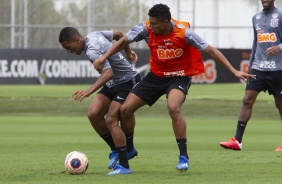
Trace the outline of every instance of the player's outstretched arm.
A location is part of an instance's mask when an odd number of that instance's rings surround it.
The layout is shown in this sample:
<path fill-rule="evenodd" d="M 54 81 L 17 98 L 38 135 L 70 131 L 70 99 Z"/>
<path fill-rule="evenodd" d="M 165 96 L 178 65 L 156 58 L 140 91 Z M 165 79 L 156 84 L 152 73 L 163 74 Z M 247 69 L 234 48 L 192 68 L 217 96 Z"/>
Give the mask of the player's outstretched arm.
<path fill-rule="evenodd" d="M 237 77 L 245 81 L 246 81 L 248 77 L 254 78 L 254 80 L 256 76 L 254 75 L 249 74 L 239 71 L 234 68 L 223 54 L 217 49 L 209 45 L 204 51 L 206 53 L 211 56 L 214 60 L 218 62 L 224 66 L 232 73 Z"/>
<path fill-rule="evenodd" d="M 81 102 L 84 98 L 89 96 L 103 86 L 113 77 L 113 73 L 111 68 L 107 68 L 109 69 L 104 70 L 101 74 L 97 80 L 91 87 L 86 90 L 79 90 L 73 93 L 73 98 L 75 101 L 79 101 Z"/>

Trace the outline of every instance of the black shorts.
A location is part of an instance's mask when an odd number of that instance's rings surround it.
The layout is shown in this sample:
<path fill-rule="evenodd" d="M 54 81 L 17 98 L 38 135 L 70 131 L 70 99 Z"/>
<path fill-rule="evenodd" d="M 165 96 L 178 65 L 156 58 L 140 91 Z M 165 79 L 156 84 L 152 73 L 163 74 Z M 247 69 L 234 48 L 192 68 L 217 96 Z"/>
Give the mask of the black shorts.
<path fill-rule="evenodd" d="M 116 85 L 110 88 L 108 88 L 105 84 L 102 88 L 98 93 L 102 94 L 109 98 L 112 101 L 116 101 L 120 103 L 121 104 L 123 104 L 126 98 L 131 90 L 141 79 L 139 74 L 137 74 L 134 78 L 129 81 Z"/>
<path fill-rule="evenodd" d="M 253 79 L 249 77 L 247 82 L 246 89 L 247 90 L 254 90 L 258 92 L 264 91 L 264 92 L 268 91 L 269 95 L 282 96 L 282 71 L 261 71 L 253 69 L 250 72 L 250 74 L 252 74 L 256 75 L 256 79 Z"/>
<path fill-rule="evenodd" d="M 184 93 L 186 96 L 191 83 L 191 79 L 190 77 L 182 76 L 171 77 L 165 78 L 161 78 L 155 75 L 151 72 L 149 72 L 132 90 L 131 92 L 138 96 L 140 98 L 144 101 L 150 106 L 152 106 L 162 95 L 166 94 L 166 98 L 171 89 L 178 89 Z"/>

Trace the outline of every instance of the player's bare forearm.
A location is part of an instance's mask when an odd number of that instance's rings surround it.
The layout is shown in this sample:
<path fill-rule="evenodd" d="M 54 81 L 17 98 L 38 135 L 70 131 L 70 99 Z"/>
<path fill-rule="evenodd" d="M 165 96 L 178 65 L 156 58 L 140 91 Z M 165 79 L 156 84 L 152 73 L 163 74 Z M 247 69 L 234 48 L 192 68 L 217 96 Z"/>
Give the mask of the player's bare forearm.
<path fill-rule="evenodd" d="M 109 69 L 104 70 L 94 84 L 89 88 L 91 91 L 91 93 L 93 93 L 106 84 L 113 76 L 113 72 L 111 68 L 107 68 Z"/>
<path fill-rule="evenodd" d="M 205 52 L 206 53 L 212 57 L 216 62 L 218 62 L 227 68 L 231 73 L 235 74 L 236 69 L 234 68 L 222 53 L 217 49 L 209 45 L 206 49 Z"/>
<path fill-rule="evenodd" d="M 89 96 L 100 88 L 104 85 L 113 77 L 113 73 L 111 68 L 110 68 L 103 71 L 100 76 L 97 80 L 91 87 L 86 90 L 79 90 L 72 94 L 73 98 L 75 101 L 79 101 L 81 102 L 84 98 Z"/>
<path fill-rule="evenodd" d="M 224 66 L 232 73 L 237 77 L 245 81 L 247 81 L 247 78 L 250 77 L 255 79 L 256 76 L 254 75 L 248 74 L 241 71 L 236 70 L 230 63 L 224 55 L 217 49 L 211 46 L 208 46 L 204 52 L 211 56 L 214 60 L 218 62 Z"/>

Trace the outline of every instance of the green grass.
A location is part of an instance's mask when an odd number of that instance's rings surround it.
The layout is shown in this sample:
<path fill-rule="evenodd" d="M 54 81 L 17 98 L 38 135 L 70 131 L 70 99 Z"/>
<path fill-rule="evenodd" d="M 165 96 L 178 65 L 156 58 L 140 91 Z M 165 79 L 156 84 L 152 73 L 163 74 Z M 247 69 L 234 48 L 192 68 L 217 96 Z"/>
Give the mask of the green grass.
<path fill-rule="evenodd" d="M 89 105 L 91 102 L 92 98 L 90 97 L 81 102 L 74 102 L 72 99 L 73 92 L 80 89 L 87 89 L 88 85 L 54 85 L 38 86 L 24 85 L 20 86 L 2 85 L 0 88 L 0 99 L 1 103 L 0 108 L 0 115 L 15 116 L 42 116 L 46 115 L 51 116 L 85 116 Z M 236 119 L 240 108 L 244 92 L 244 84 L 207 84 L 201 85 L 197 84 L 193 84 L 190 89 L 186 100 L 182 107 L 183 114 L 187 116 L 191 119 L 199 118 L 203 119 L 218 118 Z M 252 119 L 268 119 L 279 118 L 278 112 L 275 108 L 273 97 L 265 93 L 261 93 L 255 105 Z M 165 97 L 163 97 L 152 107 L 145 106 L 136 112 L 136 116 L 154 117 L 159 116 L 164 117 L 168 117 Z"/>
<path fill-rule="evenodd" d="M 226 183 L 281 183 L 281 174 L 282 154 L 273 151 L 281 143 L 281 131 L 282 125 L 273 101 L 273 97 L 263 93 L 259 97 L 254 107 L 254 113 L 244 136 L 243 151 L 235 151 L 225 150 L 219 147 L 218 143 L 229 139 L 235 133 L 236 123 L 245 87 L 241 84 L 216 84 L 211 85 L 192 85 L 183 108 L 187 123 L 187 132 L 190 161 L 190 171 L 180 173 L 175 171 L 178 150 L 172 130 L 171 123 L 166 111 L 166 100 L 162 97 L 152 108 L 144 107 L 136 113 L 137 124 L 135 130 L 135 145 L 140 154 L 129 162 L 134 174 L 123 176 L 107 176 L 107 168 L 109 149 L 99 136 L 93 131 L 85 115 L 92 98 L 87 99 L 81 103 L 72 101 L 71 94 L 77 89 L 86 89 L 87 85 L 73 86 L 64 85 L 36 86 L 0 86 L 0 156 L 1 160 L 0 169 L 0 183 L 56 184 L 67 183 L 149 183 L 207 183 L 211 184 Z M 82 175 L 70 175 L 65 172 L 63 164 L 65 156 L 70 152 L 76 150 L 84 151 L 89 158 L 90 165 L 86 173 Z"/>

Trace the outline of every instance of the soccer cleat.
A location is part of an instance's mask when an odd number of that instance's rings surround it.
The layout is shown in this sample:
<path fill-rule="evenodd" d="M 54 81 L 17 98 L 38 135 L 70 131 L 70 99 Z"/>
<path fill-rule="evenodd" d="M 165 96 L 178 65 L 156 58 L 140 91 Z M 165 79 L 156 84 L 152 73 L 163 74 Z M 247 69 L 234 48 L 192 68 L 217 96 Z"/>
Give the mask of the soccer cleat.
<path fill-rule="evenodd" d="M 129 161 L 131 159 L 138 155 L 138 152 L 134 147 L 132 151 L 127 153 L 127 157 Z"/>
<path fill-rule="evenodd" d="M 114 170 L 106 174 L 108 175 L 112 175 L 125 174 L 131 174 L 132 172 L 130 168 L 129 169 L 125 168 L 122 166 L 118 164 L 114 166 Z"/>
<path fill-rule="evenodd" d="M 189 167 L 189 160 L 184 156 L 179 156 L 179 161 L 176 167 L 176 170 L 183 172 L 181 171 L 187 171 Z"/>
<path fill-rule="evenodd" d="M 119 156 L 117 151 L 112 151 L 109 155 L 110 160 L 108 164 L 108 169 L 110 169 L 114 168 L 115 165 L 119 163 Z M 131 159 L 138 155 L 138 152 L 134 147 L 132 151 L 127 153 L 127 157 L 129 161 Z"/>
<path fill-rule="evenodd" d="M 240 143 L 234 138 L 236 137 L 232 137 L 228 142 L 220 142 L 220 146 L 226 149 L 230 149 L 240 151 L 242 148 L 242 143 Z"/>
<path fill-rule="evenodd" d="M 113 150 L 115 151 L 113 151 L 109 154 L 109 158 L 110 160 L 108 164 L 108 169 L 112 169 L 116 164 L 119 160 L 119 156 L 117 151 Z"/>
<path fill-rule="evenodd" d="M 277 149 L 273 150 L 276 152 L 282 152 L 282 145 L 280 145 Z"/>

